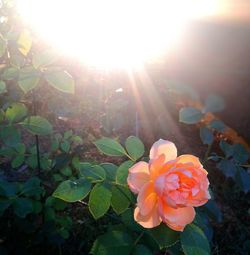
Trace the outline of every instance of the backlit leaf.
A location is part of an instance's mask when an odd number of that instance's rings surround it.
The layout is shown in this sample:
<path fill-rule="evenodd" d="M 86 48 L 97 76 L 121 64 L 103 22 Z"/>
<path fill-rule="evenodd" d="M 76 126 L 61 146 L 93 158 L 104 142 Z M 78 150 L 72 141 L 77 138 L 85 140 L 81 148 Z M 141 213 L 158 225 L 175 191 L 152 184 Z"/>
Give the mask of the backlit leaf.
<path fill-rule="evenodd" d="M 212 144 L 214 137 L 213 132 L 209 129 L 206 127 L 201 127 L 200 130 L 200 137 L 203 143 L 203 144 L 208 145 Z"/>
<path fill-rule="evenodd" d="M 32 63 L 35 68 L 43 68 L 48 66 L 54 63 L 58 58 L 53 50 L 44 50 L 40 52 L 35 53 L 32 59 Z"/>
<path fill-rule="evenodd" d="M 228 160 L 222 159 L 217 165 L 218 168 L 223 172 L 226 177 L 230 177 L 234 178 L 236 173 L 237 169 L 235 165 L 232 161 Z"/>
<path fill-rule="evenodd" d="M 4 54 L 6 50 L 7 46 L 6 40 L 5 40 L 1 34 L 0 35 L 0 56 L 1 58 Z"/>
<path fill-rule="evenodd" d="M 102 181 L 106 179 L 106 173 L 104 169 L 101 166 L 97 165 L 92 166 L 91 164 L 87 163 L 80 163 L 79 166 L 80 174 L 92 182 L 98 181 Z"/>
<path fill-rule="evenodd" d="M 6 118 L 9 122 L 10 123 L 17 122 L 24 118 L 27 114 L 27 109 L 25 105 L 21 103 L 13 103 L 7 108 L 6 113 Z"/>
<path fill-rule="evenodd" d="M 131 136 L 127 138 L 125 142 L 126 149 L 128 153 L 134 161 L 135 161 L 141 157 L 142 157 L 145 151 L 144 145 L 140 139 L 134 136 Z"/>
<path fill-rule="evenodd" d="M 28 67 L 22 68 L 19 73 L 18 83 L 20 88 L 21 88 L 24 93 L 26 93 L 35 88 L 38 84 L 40 80 L 40 73 L 32 67 L 30 66 Z"/>
<path fill-rule="evenodd" d="M 80 179 L 73 181 L 69 180 L 62 182 L 53 193 L 53 197 L 55 197 L 63 200 L 67 202 L 75 202 L 84 199 L 88 194 L 91 188 L 91 183 L 88 181 L 84 179 Z"/>
<path fill-rule="evenodd" d="M 188 124 L 193 124 L 197 123 L 201 120 L 203 116 L 202 112 L 198 109 L 191 107 L 184 107 L 186 108 L 181 108 L 179 114 L 179 121 Z"/>
<path fill-rule="evenodd" d="M 95 219 L 98 219 L 104 215 L 108 210 L 110 206 L 112 194 L 110 190 L 107 187 L 107 186 L 101 183 L 100 185 L 99 183 L 95 185 L 90 194 L 89 199 L 89 209 L 91 213 Z"/>
<path fill-rule="evenodd" d="M 60 71 L 49 71 L 45 73 L 45 78 L 49 84 L 58 90 L 63 92 L 68 93 L 74 94 L 75 90 L 75 84 L 74 80 L 70 74 L 65 71 L 58 70 Z"/>
<path fill-rule="evenodd" d="M 243 191 L 246 193 L 250 191 L 250 174 L 244 169 L 240 167 L 238 167 L 236 177 L 236 182 L 237 184 L 241 189 Z"/>
<path fill-rule="evenodd" d="M 204 111 L 207 112 L 218 112 L 222 111 L 225 107 L 225 103 L 223 99 L 219 96 L 215 95 L 209 95 L 205 101 L 205 107 Z"/>
<path fill-rule="evenodd" d="M 115 140 L 110 138 L 104 137 L 102 137 L 102 138 L 94 142 L 94 143 L 99 150 L 103 153 L 107 155 L 114 156 L 122 156 L 126 155 L 126 151 L 125 150 L 121 145 L 120 143 L 119 143 Z"/>
<path fill-rule="evenodd" d="M 30 116 L 32 117 L 28 117 L 22 122 L 20 124 L 31 133 L 37 135 L 47 135 L 52 133 L 53 129 L 51 124 L 45 119 L 39 116 Z"/>
<path fill-rule="evenodd" d="M 130 160 L 123 162 L 118 168 L 116 172 L 116 182 L 122 184 L 127 184 L 128 171 L 130 167 L 134 164 L 134 162 Z"/>
<path fill-rule="evenodd" d="M 6 85 L 4 81 L 0 81 L 0 94 L 2 94 L 6 92 Z"/>
<path fill-rule="evenodd" d="M 130 203 L 130 199 L 131 193 L 129 189 L 124 187 L 118 186 L 113 186 L 111 191 L 112 191 L 111 205 L 113 209 L 118 215 L 122 213 L 129 207 Z"/>
<path fill-rule="evenodd" d="M 17 39 L 18 48 L 21 53 L 26 56 L 29 52 L 31 48 L 32 44 L 32 38 L 30 32 L 26 29 L 24 30 L 23 30 L 19 36 L 18 41 Z"/>

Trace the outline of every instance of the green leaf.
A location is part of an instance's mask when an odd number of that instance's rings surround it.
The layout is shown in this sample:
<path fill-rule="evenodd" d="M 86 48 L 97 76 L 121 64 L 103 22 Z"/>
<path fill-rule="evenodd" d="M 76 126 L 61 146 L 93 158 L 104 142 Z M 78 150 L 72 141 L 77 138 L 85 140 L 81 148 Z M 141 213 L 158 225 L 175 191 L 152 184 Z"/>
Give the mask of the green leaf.
<path fill-rule="evenodd" d="M 65 71 L 51 71 L 46 73 L 45 74 L 45 78 L 49 84 L 58 90 L 63 92 L 68 93 L 74 94 L 75 90 L 75 83 L 71 75 L 69 74 Z"/>
<path fill-rule="evenodd" d="M 161 225 L 152 229 L 148 230 L 149 235 L 155 240 L 161 249 L 164 248 L 171 246 L 175 244 L 179 238 L 179 232 L 173 230 L 168 227 L 164 224 L 161 224 Z"/>
<path fill-rule="evenodd" d="M 52 140 L 51 143 L 51 150 L 53 151 L 57 151 L 59 148 L 59 141 L 57 140 Z"/>
<path fill-rule="evenodd" d="M 60 170 L 61 174 L 68 177 L 72 176 L 72 171 L 70 167 L 67 166 L 65 167 Z"/>
<path fill-rule="evenodd" d="M 144 145 L 140 139 L 134 136 L 131 136 L 127 138 L 125 142 L 125 146 L 128 153 L 134 161 L 135 161 L 141 157 L 142 157 L 145 151 Z"/>
<path fill-rule="evenodd" d="M 47 198 L 45 204 L 47 206 L 53 207 L 56 210 L 60 211 L 64 210 L 67 206 L 67 203 L 60 199 L 59 199 L 51 196 Z"/>
<path fill-rule="evenodd" d="M 38 165 L 37 158 L 37 156 L 35 155 L 30 155 L 32 156 L 28 156 L 28 158 L 26 160 L 26 164 L 33 169 L 36 169 Z"/>
<path fill-rule="evenodd" d="M 200 130 L 200 137 L 203 143 L 203 144 L 208 145 L 212 144 L 213 142 L 214 137 L 213 132 L 209 129 L 205 127 L 201 127 Z"/>
<path fill-rule="evenodd" d="M 83 144 L 83 141 L 81 137 L 76 135 L 72 136 L 70 139 L 74 144 L 81 145 Z"/>
<path fill-rule="evenodd" d="M 100 185 L 99 183 L 95 185 L 90 194 L 89 199 L 89 209 L 91 213 L 95 219 L 98 219 L 104 215 L 108 210 L 110 206 L 111 202 L 112 193 L 111 192 L 107 187 L 107 186 L 102 183 Z"/>
<path fill-rule="evenodd" d="M 118 168 L 117 166 L 111 163 L 102 163 L 100 166 L 105 170 L 107 179 L 110 181 L 115 181 L 116 177 L 116 173 Z"/>
<path fill-rule="evenodd" d="M 133 167 L 131 166 L 135 163 L 134 162 L 129 160 L 124 162 L 118 167 L 116 174 L 116 182 L 120 184 L 127 184 L 128 171 L 130 167 Z"/>
<path fill-rule="evenodd" d="M 48 66 L 52 64 L 56 61 L 57 61 L 58 57 L 53 50 L 50 49 L 48 50 L 49 49 L 38 52 L 34 55 L 32 59 L 32 63 L 35 68 L 43 68 Z"/>
<path fill-rule="evenodd" d="M 24 218 L 29 214 L 33 212 L 33 205 L 31 200 L 27 198 L 18 198 L 14 201 L 13 205 L 15 214 L 19 217 L 22 218 Z"/>
<path fill-rule="evenodd" d="M 74 181 L 69 180 L 62 182 L 53 193 L 53 197 L 55 197 L 63 200 L 67 202 L 75 202 L 84 199 L 88 194 L 91 188 L 91 183 L 88 181 L 83 179 L 79 179 Z"/>
<path fill-rule="evenodd" d="M 55 182 L 59 182 L 63 181 L 64 178 L 59 174 L 53 174 L 53 178 Z"/>
<path fill-rule="evenodd" d="M 2 75 L 2 79 L 6 80 L 10 80 L 17 79 L 19 75 L 19 69 L 14 67 L 10 67 L 6 69 L 5 69 Z"/>
<path fill-rule="evenodd" d="M 233 155 L 234 151 L 233 146 L 222 140 L 219 145 L 221 149 L 227 158 L 231 157 Z"/>
<path fill-rule="evenodd" d="M 80 161 L 78 156 L 74 156 L 72 160 L 72 165 L 75 169 L 79 170 L 80 168 Z"/>
<path fill-rule="evenodd" d="M 71 159 L 71 156 L 69 154 L 65 153 L 60 153 L 62 154 L 57 155 L 54 160 L 54 169 L 59 169 L 59 171 L 62 167 L 63 168 L 68 165 Z"/>
<path fill-rule="evenodd" d="M 91 164 L 87 163 L 80 163 L 79 166 L 79 170 L 81 175 L 93 182 L 98 181 L 102 181 L 106 179 L 106 173 L 104 169 L 100 166 L 98 165 L 92 166 Z"/>
<path fill-rule="evenodd" d="M 102 138 L 94 142 L 94 143 L 99 150 L 103 153 L 110 156 L 122 156 L 126 155 L 126 151 L 125 150 L 121 145 L 120 143 L 119 143 L 115 140 L 110 138 L 104 137 L 102 137 Z"/>
<path fill-rule="evenodd" d="M 38 214 L 41 212 L 43 207 L 41 202 L 39 201 L 33 200 L 32 203 L 33 209 L 33 213 Z"/>
<path fill-rule="evenodd" d="M 188 124 L 193 124 L 197 123 L 201 120 L 203 116 L 202 112 L 198 109 L 191 107 L 184 107 L 186 108 L 181 108 L 179 114 L 179 121 Z"/>
<path fill-rule="evenodd" d="M 181 234 L 181 244 L 185 255 L 210 255 L 210 248 L 209 243 L 206 237 L 201 229 L 193 224 L 191 224 L 186 226 L 184 230 Z"/>
<path fill-rule="evenodd" d="M 55 213 L 54 209 L 53 209 L 49 207 L 50 208 L 45 208 L 44 213 L 44 218 L 45 222 L 51 221 L 55 221 L 56 216 Z"/>
<path fill-rule="evenodd" d="M 14 168 L 17 168 L 22 165 L 25 159 L 24 155 L 18 155 L 18 156 L 14 158 L 11 162 L 11 166 Z"/>
<path fill-rule="evenodd" d="M 1 108 L 0 110 L 0 123 L 4 121 L 5 117 L 5 113 Z"/>
<path fill-rule="evenodd" d="M 139 245 L 136 245 L 132 253 L 132 255 L 153 255 L 153 253 L 145 246 L 141 244 L 137 244 Z"/>
<path fill-rule="evenodd" d="M 229 160 L 222 159 L 217 165 L 218 168 L 223 172 L 226 177 L 230 177 L 234 178 L 236 174 L 237 169 L 233 162 Z"/>
<path fill-rule="evenodd" d="M 113 209 L 118 215 L 122 213 L 129 207 L 130 203 L 130 199 L 131 193 L 129 189 L 124 187 L 118 186 L 113 186 L 111 191 L 112 191 L 111 205 Z"/>
<path fill-rule="evenodd" d="M 236 175 L 236 182 L 239 187 L 240 187 L 243 192 L 248 193 L 250 190 L 250 174 L 244 169 L 240 167 L 238 167 Z"/>
<path fill-rule="evenodd" d="M 212 240 L 213 234 L 213 230 L 211 225 L 209 221 L 209 219 L 205 212 L 202 212 L 197 210 L 196 213 L 195 218 L 193 222 L 193 224 L 194 224 L 200 228 L 206 236 L 209 242 Z"/>
<path fill-rule="evenodd" d="M 234 152 L 232 156 L 233 156 L 234 160 L 241 164 L 245 163 L 248 159 L 250 155 L 249 154 L 249 153 L 245 148 L 243 145 L 239 144 L 234 144 L 233 146 L 233 150 Z"/>
<path fill-rule="evenodd" d="M 173 80 L 167 80 L 166 83 L 167 87 L 174 91 L 174 92 L 188 97 L 189 98 L 193 99 L 193 101 L 199 101 L 200 99 L 199 93 L 198 93 L 196 89 L 189 84 L 185 84 L 181 82 Z"/>
<path fill-rule="evenodd" d="M 31 133 L 37 135 L 47 135 L 52 133 L 53 129 L 51 124 L 45 119 L 39 116 L 30 116 L 32 117 L 28 117 L 22 122 L 20 124 Z"/>
<path fill-rule="evenodd" d="M 60 229 L 58 232 L 63 239 L 68 239 L 70 235 L 68 230 L 64 229 Z"/>
<path fill-rule="evenodd" d="M 33 178 L 28 179 L 25 183 L 22 189 L 22 193 L 26 195 L 26 196 L 30 196 L 39 197 L 43 193 L 43 189 L 40 185 L 41 182 L 39 178 L 35 177 L 31 177 Z"/>
<path fill-rule="evenodd" d="M 0 216 L 2 216 L 5 210 L 7 210 L 10 205 L 11 205 L 12 201 L 13 200 L 2 200 L 1 198 L 0 203 Z"/>
<path fill-rule="evenodd" d="M 182 243 L 178 242 L 172 246 L 168 248 L 168 253 L 171 255 L 185 255 L 182 249 L 181 244 Z"/>
<path fill-rule="evenodd" d="M 205 106 L 204 111 L 207 112 L 218 112 L 222 111 L 225 107 L 225 103 L 223 99 L 219 96 L 215 95 L 209 95 L 205 101 Z"/>
<path fill-rule="evenodd" d="M 98 255 L 129 255 L 132 248 L 133 242 L 132 236 L 125 232 L 116 231 L 112 231 L 98 237 L 95 241 L 90 252 L 91 254 Z"/>
<path fill-rule="evenodd" d="M 18 143 L 13 146 L 13 147 L 16 151 L 18 154 L 24 154 L 26 150 L 26 148 L 25 144 L 21 143 Z"/>
<path fill-rule="evenodd" d="M 11 50 L 9 51 L 10 57 L 10 62 L 11 66 L 15 67 L 20 68 L 24 66 L 26 61 L 25 56 L 23 56 L 19 51 L 18 53 L 15 49 L 12 53 Z"/>
<path fill-rule="evenodd" d="M 16 184 L 14 183 L 3 180 L 0 179 L 0 196 L 7 197 L 14 197 L 18 191 L 18 188 Z"/>
<path fill-rule="evenodd" d="M 122 213 L 121 217 L 122 221 L 127 228 L 133 231 L 140 232 L 138 231 L 142 231 L 144 230 L 142 226 L 137 223 L 134 219 L 134 210 L 132 208 L 128 208 L 125 212 Z"/>
<path fill-rule="evenodd" d="M 24 55 L 26 56 L 29 52 L 31 48 L 32 44 L 32 39 L 30 33 L 27 29 L 26 29 L 22 31 L 19 36 L 17 42 L 19 51 Z"/>
<path fill-rule="evenodd" d="M 218 120 L 213 120 L 209 123 L 209 127 L 214 129 L 220 132 L 223 132 L 225 130 L 226 126 L 222 121 Z"/>
<path fill-rule="evenodd" d="M 6 92 L 7 90 L 6 89 L 6 85 L 4 81 L 0 81 L 0 94 L 2 94 Z"/>
<path fill-rule="evenodd" d="M 61 149 L 65 152 L 67 152 L 65 153 L 69 152 L 70 148 L 70 143 L 66 140 L 64 140 L 60 145 Z"/>
<path fill-rule="evenodd" d="M 6 50 L 7 46 L 7 42 L 6 41 L 0 33 L 0 56 L 1 58 L 4 54 Z"/>
<path fill-rule="evenodd" d="M 215 201 L 210 199 L 204 206 L 203 208 L 204 208 L 209 217 L 215 220 L 215 221 L 220 222 L 222 221 L 222 213 L 220 209 L 216 203 Z"/>
<path fill-rule="evenodd" d="M 30 66 L 29 66 L 21 69 L 19 73 L 18 83 L 20 88 L 21 88 L 24 93 L 28 93 L 31 90 L 35 88 L 38 84 L 40 80 L 40 74 L 37 70 Z"/>
<path fill-rule="evenodd" d="M 71 130 L 64 132 L 64 137 L 63 135 L 64 139 L 68 139 L 73 135 L 73 131 Z"/>
<path fill-rule="evenodd" d="M 52 159 L 49 159 L 47 155 L 44 154 L 40 159 L 41 167 L 42 170 L 50 170 L 52 163 Z"/>
<path fill-rule="evenodd" d="M 15 147 L 19 142 L 20 144 L 21 138 L 21 134 L 19 130 L 13 126 L 3 126 L 1 127 L 0 128 L 0 137 L 3 142 L 8 146 L 13 146 Z"/>
<path fill-rule="evenodd" d="M 27 114 L 27 109 L 25 105 L 21 103 L 13 103 L 7 108 L 6 113 L 6 118 L 9 122 L 10 124 L 14 122 L 17 122 L 23 119 Z"/>

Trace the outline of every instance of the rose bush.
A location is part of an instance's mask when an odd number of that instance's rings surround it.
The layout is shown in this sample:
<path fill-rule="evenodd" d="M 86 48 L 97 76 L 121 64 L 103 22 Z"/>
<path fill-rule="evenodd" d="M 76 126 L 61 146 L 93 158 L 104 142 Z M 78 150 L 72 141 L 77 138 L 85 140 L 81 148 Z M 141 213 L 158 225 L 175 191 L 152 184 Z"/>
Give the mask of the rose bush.
<path fill-rule="evenodd" d="M 146 228 L 152 228 L 158 226 L 162 221 L 174 230 L 183 231 L 185 226 L 193 221 L 195 216 L 195 211 L 193 207 L 197 207 L 205 204 L 210 197 L 208 190 L 209 182 L 207 178 L 207 172 L 203 167 L 198 158 L 192 155 L 182 155 L 177 158 L 177 150 L 175 145 L 171 142 L 160 139 L 160 140 L 154 143 L 150 151 L 150 159 L 149 163 L 141 161 L 137 163 L 129 169 L 129 173 L 127 181 L 131 191 L 138 195 L 137 200 L 137 206 L 134 212 L 134 219 L 141 225 Z"/>

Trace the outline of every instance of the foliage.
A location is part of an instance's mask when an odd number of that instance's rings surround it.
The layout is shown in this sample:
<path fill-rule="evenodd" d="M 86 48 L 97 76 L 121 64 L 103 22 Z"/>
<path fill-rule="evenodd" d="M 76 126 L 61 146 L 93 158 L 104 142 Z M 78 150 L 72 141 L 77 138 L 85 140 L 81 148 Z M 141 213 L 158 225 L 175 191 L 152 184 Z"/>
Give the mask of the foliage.
<path fill-rule="evenodd" d="M 215 200 L 211 200 L 199 211 L 194 222 L 181 233 L 173 231 L 163 224 L 153 229 L 144 229 L 134 221 L 133 215 L 136 199 L 127 186 L 128 169 L 144 156 L 147 147 L 137 136 L 119 137 L 118 131 L 124 124 L 132 122 L 133 118 L 124 113 L 124 109 L 130 108 L 129 100 L 117 98 L 115 93 L 98 97 L 98 88 L 94 93 L 91 89 L 83 100 L 80 93 L 77 107 L 71 103 L 77 98 L 77 77 L 65 60 L 61 59 L 57 52 L 45 45 L 39 43 L 35 36 L 19 19 L 10 0 L 4 0 L 0 9 L 1 17 L 8 17 L 0 22 L 0 160 L 0 229 L 1 253 L 6 254 L 63 254 L 88 254 L 155 254 L 161 252 L 172 254 L 210 254 L 210 246 L 213 242 L 213 232 L 211 221 L 219 224 L 223 219 L 221 211 Z M 219 142 L 220 152 L 211 152 L 211 148 L 216 142 L 215 135 L 223 131 L 227 126 L 218 119 L 208 123 L 202 122 L 208 113 L 221 111 L 224 107 L 224 101 L 216 95 L 211 95 L 205 100 L 204 109 L 191 106 L 181 108 L 179 116 L 180 122 L 188 124 L 198 124 L 202 143 L 209 147 L 203 162 L 215 161 L 218 169 L 229 179 L 233 179 L 237 188 L 245 193 L 250 192 L 249 164 L 248 166 L 249 153 L 242 145 L 228 143 L 224 141 Z M 85 113 L 87 117 L 85 122 L 98 120 L 98 125 L 103 129 L 81 127 L 82 123 L 78 124 L 78 130 L 66 124 L 68 117 L 77 120 Z M 88 154 L 93 142 L 102 155 L 101 159 Z M 182 85 L 182 90 L 188 92 L 196 100 L 198 95 Z M 118 88 L 110 84 L 110 92 Z M 133 133 L 129 127 L 129 135 Z M 101 137 L 101 133 L 109 137 Z"/>

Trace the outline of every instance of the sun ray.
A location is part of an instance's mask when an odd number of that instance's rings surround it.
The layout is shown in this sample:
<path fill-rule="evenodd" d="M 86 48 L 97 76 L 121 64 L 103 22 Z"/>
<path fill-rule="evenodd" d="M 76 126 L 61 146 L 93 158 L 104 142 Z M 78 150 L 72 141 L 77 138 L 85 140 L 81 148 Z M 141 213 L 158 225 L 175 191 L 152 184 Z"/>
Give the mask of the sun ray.
<path fill-rule="evenodd" d="M 72 56 L 89 65 L 105 68 L 116 67 L 120 68 L 135 67 L 139 67 L 146 61 L 161 55 L 164 51 L 172 49 L 176 45 L 185 26 L 190 19 L 200 16 L 211 15 L 215 8 L 215 0 L 188 0 L 184 1 L 180 0 L 150 0 L 146 1 L 142 0 L 75 0 L 67 1 L 69 0 L 17 0 L 17 8 L 24 21 L 42 38 L 65 55 Z"/>

